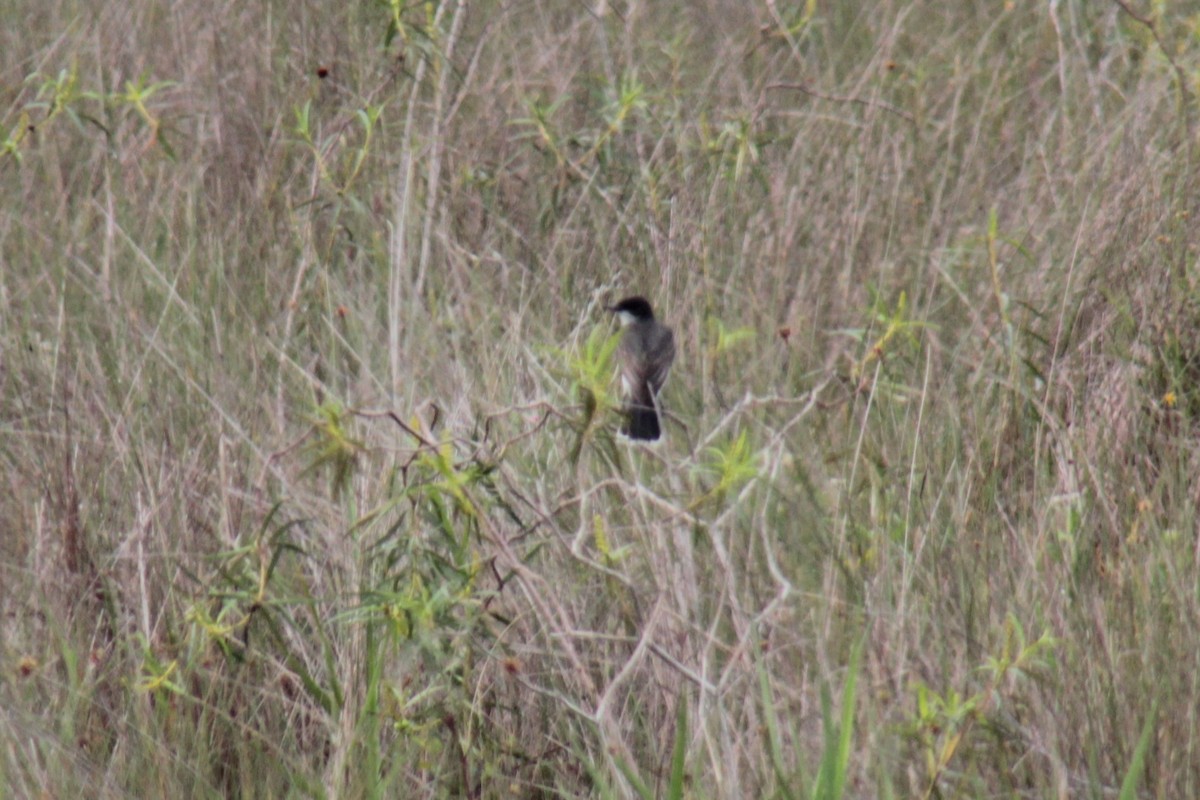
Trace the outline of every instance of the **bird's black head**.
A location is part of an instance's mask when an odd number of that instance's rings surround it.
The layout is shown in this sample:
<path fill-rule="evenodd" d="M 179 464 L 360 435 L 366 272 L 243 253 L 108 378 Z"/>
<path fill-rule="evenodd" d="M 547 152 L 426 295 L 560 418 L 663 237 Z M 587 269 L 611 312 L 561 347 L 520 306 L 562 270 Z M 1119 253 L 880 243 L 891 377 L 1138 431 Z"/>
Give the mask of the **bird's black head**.
<path fill-rule="evenodd" d="M 624 316 L 626 315 L 636 321 L 646 321 L 655 319 L 651 305 L 644 297 L 634 296 L 623 299 L 609 309 L 613 313 Z"/>

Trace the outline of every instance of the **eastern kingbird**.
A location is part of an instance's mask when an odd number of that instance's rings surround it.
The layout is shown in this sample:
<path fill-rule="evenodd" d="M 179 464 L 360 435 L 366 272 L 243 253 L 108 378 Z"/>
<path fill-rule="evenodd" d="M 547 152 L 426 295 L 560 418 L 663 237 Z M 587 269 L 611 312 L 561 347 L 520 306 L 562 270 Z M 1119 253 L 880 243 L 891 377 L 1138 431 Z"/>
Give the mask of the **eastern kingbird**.
<path fill-rule="evenodd" d="M 623 433 L 633 440 L 656 441 L 662 436 L 658 409 L 658 395 L 666 380 L 675 355 L 674 337 L 670 328 L 655 319 L 651 305 L 646 299 L 636 296 L 623 299 L 609 310 L 617 315 L 624 330 L 618 351 L 627 420 L 621 429 Z"/>

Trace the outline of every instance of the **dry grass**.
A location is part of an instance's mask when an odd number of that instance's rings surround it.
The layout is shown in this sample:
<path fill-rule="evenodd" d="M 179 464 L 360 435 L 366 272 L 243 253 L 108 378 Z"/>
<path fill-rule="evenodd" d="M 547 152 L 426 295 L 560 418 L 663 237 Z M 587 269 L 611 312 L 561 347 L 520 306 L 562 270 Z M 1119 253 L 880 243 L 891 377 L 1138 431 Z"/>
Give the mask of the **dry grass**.
<path fill-rule="evenodd" d="M 503 4 L 116 4 L 26 3 L 1 18 L 0 286 L 0 795 L 9 796 L 1191 797 L 1200 794 L 1200 563 L 1197 353 L 1200 318 L 1200 21 L 1187 1 L 1143 2 L 585 3 L 524 0 Z M 664 445 L 644 451 L 614 441 L 602 305 L 633 290 L 648 295 L 676 330 L 680 356 L 665 398 L 673 419 Z"/>

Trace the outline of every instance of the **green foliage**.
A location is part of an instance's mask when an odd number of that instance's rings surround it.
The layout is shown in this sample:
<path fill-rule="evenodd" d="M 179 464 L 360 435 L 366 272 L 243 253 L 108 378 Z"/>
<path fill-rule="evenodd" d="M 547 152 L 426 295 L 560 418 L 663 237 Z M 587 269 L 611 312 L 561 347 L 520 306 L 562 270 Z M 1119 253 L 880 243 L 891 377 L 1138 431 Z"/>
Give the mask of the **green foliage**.
<path fill-rule="evenodd" d="M 633 75 L 623 75 L 610 93 L 601 111 L 601 118 L 605 124 L 599 132 L 591 136 L 592 145 L 580 161 L 587 163 L 602 154 L 607 145 L 624 131 L 628 123 L 633 120 L 638 112 L 643 112 L 647 107 L 646 89 Z"/>
<path fill-rule="evenodd" d="M 715 132 L 707 131 L 705 135 L 707 149 L 723 167 L 731 184 L 739 184 L 751 166 L 759 163 L 762 146 L 766 143 L 766 139 L 756 132 L 752 119 L 747 116 L 738 116 L 737 118 L 725 120 Z"/>
<path fill-rule="evenodd" d="M 1142 731 L 1130 760 L 1130 764 L 1122 782 L 1118 800 L 1136 800 L 1139 795 L 1137 788 L 1142 779 L 1146 763 L 1146 757 L 1153 740 L 1156 728 L 1155 726 L 1158 710 L 1156 702 L 1151 708 Z"/>
<path fill-rule="evenodd" d="M 710 501 L 720 504 L 724 501 L 727 495 L 740 489 L 760 475 L 755 454 L 752 450 L 746 432 L 742 431 L 737 437 L 730 440 L 722 446 L 713 446 L 706 449 L 706 458 L 697 468 L 700 474 L 707 477 L 710 485 L 696 503 L 697 506 Z"/>
<path fill-rule="evenodd" d="M 841 701 L 842 705 L 840 718 L 835 721 L 832 709 L 832 701 L 828 687 L 823 685 L 821 695 L 823 728 L 825 735 L 825 744 L 815 784 L 811 793 L 812 800 L 839 800 L 843 797 L 847 782 L 853 736 L 853 727 L 856 703 L 856 688 L 860 663 L 865 640 L 859 639 L 850 655 Z"/>
<path fill-rule="evenodd" d="M 477 505 L 476 494 L 487 483 L 488 467 L 477 462 L 457 464 L 452 444 L 444 443 L 435 448 L 423 450 L 410 468 L 406 487 L 379 512 L 368 516 L 383 522 L 398 506 L 401 498 L 409 504 L 421 525 L 416 531 L 408 527 L 402 519 L 393 524 L 374 547 L 379 571 L 367 600 L 355 614 L 386 621 L 391 632 L 401 639 L 429 645 L 426 634 L 459 631 L 464 622 L 461 612 L 478 607 L 476 579 L 482 567 L 477 546 L 483 510 Z"/>
<path fill-rule="evenodd" d="M 70 68 L 63 69 L 54 77 L 31 76 L 28 81 L 33 82 L 41 78 L 34 100 L 21 109 L 15 124 L 11 127 L 0 149 L 0 155 L 13 156 L 18 162 L 22 159 L 21 148 L 23 141 L 40 125 L 45 131 L 61 113 L 74 114 L 77 101 L 81 96 L 77 69 L 74 65 Z M 41 111 L 40 120 L 36 121 L 31 111 Z"/>
<path fill-rule="evenodd" d="M 620 333 L 611 333 L 607 328 L 597 327 L 592 330 L 579 350 L 569 353 L 560 353 L 570 377 L 573 391 L 580 403 L 580 415 L 571 422 L 575 436 L 570 458 L 572 463 L 578 462 L 586 446 L 596 440 L 615 458 L 612 433 L 604 419 L 619 407 L 619 402 L 612 390 L 615 371 L 615 353 L 620 343 Z"/>
<path fill-rule="evenodd" d="M 518 134 L 519 138 L 531 139 L 550 153 L 554 158 L 555 164 L 560 169 L 566 165 L 567 160 L 554 120 L 558 111 L 565 101 L 564 99 L 550 102 L 535 98 L 526 98 L 525 105 L 528 116 L 512 120 L 510 124 L 529 129 Z"/>
<path fill-rule="evenodd" d="M 366 446 L 350 434 L 348 423 L 350 415 L 346 409 L 334 400 L 328 400 L 316 409 L 316 416 L 311 419 L 311 438 L 303 450 L 307 464 L 304 472 L 328 471 L 331 493 L 338 498 L 349 488 L 360 455 Z"/>
<path fill-rule="evenodd" d="M 864 344 L 870 342 L 863 356 L 851 366 L 851 379 L 856 383 L 866 380 L 870 368 L 877 363 L 882 363 L 889 352 L 897 347 L 897 339 L 905 341 L 914 346 L 919 346 L 917 331 L 928 327 L 928 323 L 910 319 L 907 292 L 901 291 L 894 307 L 889 310 L 879 299 L 871 313 L 873 318 L 871 327 L 859 329 L 846 329 L 841 332 Z M 875 334 L 879 328 L 883 329 Z"/>
<path fill-rule="evenodd" d="M 52 77 L 36 73 L 28 77 L 26 82 L 37 86 L 35 97 L 22 107 L 0 146 L 0 159 L 7 155 L 20 162 L 22 158 L 22 148 L 36 130 L 42 139 L 55 136 L 57 119 L 65 114 L 80 128 L 87 122 L 104 131 L 111 137 L 115 135 L 115 125 L 111 122 L 107 125 L 101 121 L 101 116 L 124 108 L 131 109 L 149 132 L 148 142 L 139 149 L 155 144 L 170 160 L 175 160 L 177 156 L 166 134 L 163 121 L 153 102 L 157 95 L 178 85 L 175 81 L 148 82 L 146 74 L 139 75 L 136 80 L 125 81 L 123 91 L 105 92 L 83 88 L 77 62 L 62 70 Z M 87 109 L 88 101 L 99 104 L 101 109 L 94 111 Z"/>
<path fill-rule="evenodd" d="M 681 693 L 677 703 L 678 707 L 675 724 L 675 740 L 671 763 L 671 770 L 665 796 L 669 800 L 681 800 L 685 795 L 685 789 L 687 785 L 686 763 L 689 740 L 690 736 L 688 722 L 688 709 L 686 696 Z"/>
<path fill-rule="evenodd" d="M 293 532 L 303 524 L 298 520 L 277 522 L 276 517 L 282 510 L 282 503 L 276 503 L 265 517 L 253 540 L 241 546 L 216 554 L 216 579 L 212 580 L 206 596 L 189 607 L 185 615 L 191 629 L 190 668 L 205 660 L 214 646 L 231 665 L 245 662 L 255 649 L 279 654 L 290 670 L 294 671 L 313 703 L 326 711 L 339 709 L 344 700 L 342 689 L 335 676 L 322 676 L 310 666 L 294 643 L 312 637 L 328 646 L 328 635 L 319 616 L 307 616 L 312 603 L 303 584 L 295 581 L 293 571 L 281 572 L 286 556 L 304 560 L 310 557 L 293 539 Z"/>
<path fill-rule="evenodd" d="M 710 348 L 710 356 L 715 359 L 727 353 L 743 342 L 752 340 L 755 335 L 754 329 L 747 327 L 743 327 L 731 329 L 718 319 L 711 319 L 710 323 L 713 333 Z"/>
<path fill-rule="evenodd" d="M 385 7 L 388 15 L 388 21 L 383 39 L 383 45 L 386 49 L 398 39 L 402 45 L 406 47 L 415 43 L 424 51 L 428 49 L 431 37 L 435 35 L 437 29 L 435 25 L 435 9 L 433 3 L 415 4 L 407 3 L 402 0 L 379 0 L 379 4 Z"/>
<path fill-rule="evenodd" d="M 294 132 L 308 147 L 323 180 L 337 196 L 349 196 L 372 151 L 373 135 L 385 110 L 383 105 L 368 105 L 356 111 L 353 117 L 360 130 L 360 138 L 357 147 L 347 148 L 340 147 L 348 138 L 341 127 L 336 128 L 327 139 L 318 139 L 313 113 L 312 102 L 309 101 L 293 110 L 295 121 Z M 330 166 L 330 162 L 342 155 L 343 150 L 349 150 L 344 160 L 349 163 L 336 173 Z"/>
<path fill-rule="evenodd" d="M 807 781 L 803 753 L 789 754 L 785 752 L 783 740 L 784 727 L 767 671 L 761 661 L 758 668 L 759 701 L 764 713 L 768 751 L 777 781 L 779 795 L 789 799 L 807 797 L 813 800 L 837 800 L 844 796 L 848 779 L 854 736 L 857 683 L 865 640 L 860 639 L 853 647 L 849 657 L 842 693 L 840 715 L 835 716 L 832 697 L 828 684 L 823 684 L 821 688 L 823 747 L 811 784 Z M 795 738 L 795 730 L 788 730 L 789 738 Z"/>
<path fill-rule="evenodd" d="M 151 99 L 162 90 L 178 85 L 170 81 L 147 83 L 145 75 L 140 75 L 136 81 L 125 81 L 123 92 L 109 95 L 106 99 L 118 105 L 124 105 L 132 108 L 143 121 L 151 132 L 151 141 L 160 146 L 168 157 L 174 160 L 176 155 L 163 133 L 161 120 L 150 108 L 148 104 Z"/>
<path fill-rule="evenodd" d="M 1005 693 L 1014 682 L 1026 678 L 1032 671 L 1044 671 L 1052 665 L 1054 652 L 1060 643 L 1046 632 L 1033 642 L 1028 642 L 1021 623 L 1011 614 L 1005 618 L 1002 643 L 998 654 L 987 658 L 979 670 L 986 678 L 984 685 L 975 692 L 965 695 L 952 688 L 941 694 L 919 681 L 915 686 L 916 714 L 909 729 L 919 742 L 928 782 L 924 797 L 939 796 L 942 791 L 941 784 L 947 775 L 954 773 L 951 764 L 976 725 L 990 714 L 1005 705 Z"/>

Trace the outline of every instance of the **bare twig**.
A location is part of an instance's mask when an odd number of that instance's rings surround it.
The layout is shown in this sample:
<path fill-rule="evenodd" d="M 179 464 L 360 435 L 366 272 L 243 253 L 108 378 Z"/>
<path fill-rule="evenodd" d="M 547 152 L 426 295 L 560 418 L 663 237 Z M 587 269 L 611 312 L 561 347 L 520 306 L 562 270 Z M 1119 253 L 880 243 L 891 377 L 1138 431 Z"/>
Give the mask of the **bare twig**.
<path fill-rule="evenodd" d="M 913 115 L 897 107 L 883 101 L 873 100 L 850 96 L 841 96 L 820 92 L 800 83 L 774 83 L 766 86 L 764 92 L 779 90 L 793 90 L 814 98 L 833 102 L 858 104 L 870 108 L 878 108 L 898 116 L 915 125 L 917 121 Z"/>

